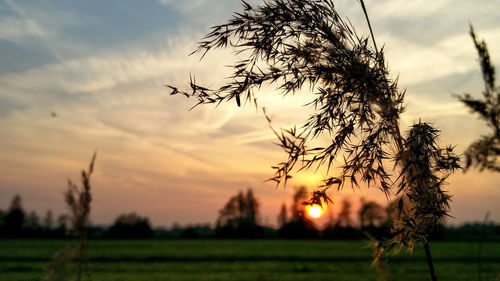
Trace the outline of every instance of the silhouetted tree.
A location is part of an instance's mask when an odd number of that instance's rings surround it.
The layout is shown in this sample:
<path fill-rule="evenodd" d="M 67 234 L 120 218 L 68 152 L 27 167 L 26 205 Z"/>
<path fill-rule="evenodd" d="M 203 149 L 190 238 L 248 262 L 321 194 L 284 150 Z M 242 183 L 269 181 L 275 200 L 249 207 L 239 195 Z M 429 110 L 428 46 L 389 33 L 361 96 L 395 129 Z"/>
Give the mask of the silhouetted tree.
<path fill-rule="evenodd" d="M 383 240 L 390 236 L 391 226 L 387 212 L 386 208 L 374 201 L 365 200 L 363 197 L 360 201 L 361 205 L 359 211 L 360 230 L 364 233 L 364 235 L 371 239 Z"/>
<path fill-rule="evenodd" d="M 470 29 L 470 33 L 479 56 L 480 65 L 485 87 L 482 98 L 473 98 L 469 93 L 458 97 L 469 109 L 488 125 L 491 130 L 490 134 L 483 136 L 468 147 L 465 153 L 466 159 L 466 169 L 472 166 L 476 166 L 482 171 L 486 169 L 491 171 L 500 172 L 500 165 L 499 161 L 500 153 L 500 88 L 495 85 L 495 69 L 491 62 L 490 57 L 485 40 L 479 42 L 471 24 Z"/>
<path fill-rule="evenodd" d="M 351 216 L 352 212 L 352 203 L 345 197 L 341 202 L 341 207 L 336 219 L 331 218 L 329 222 L 323 231 L 323 235 L 325 238 L 336 239 L 342 239 L 355 240 L 359 239 L 363 237 L 362 233 L 358 229 L 354 227 Z"/>
<path fill-rule="evenodd" d="M 291 220 L 298 221 L 305 220 L 303 219 L 307 220 L 307 217 L 305 217 L 305 207 L 304 202 L 306 201 L 307 197 L 307 189 L 305 186 L 301 186 L 296 189 L 296 190 L 293 196 L 293 203 L 291 207 Z"/>
<path fill-rule="evenodd" d="M 333 212 L 331 208 L 328 209 L 328 214 L 327 223 L 326 223 L 324 228 L 322 231 L 322 237 L 327 239 L 334 238 L 334 234 L 336 226 L 335 218 L 333 214 Z"/>
<path fill-rule="evenodd" d="M 41 230 L 40 219 L 38 215 L 35 211 L 30 211 L 32 212 L 29 212 L 25 219 L 25 221 L 23 226 L 25 233 L 26 231 L 26 236 L 31 237 L 36 237 L 40 236 L 41 232 Z"/>
<path fill-rule="evenodd" d="M 0 237 L 2 234 L 4 221 L 6 214 L 6 212 L 5 211 L 0 209 Z"/>
<path fill-rule="evenodd" d="M 23 234 L 23 227 L 25 223 L 26 216 L 21 203 L 21 198 L 19 195 L 15 195 L 11 202 L 10 207 L 4 218 L 4 221 L 2 227 L 2 234 L 7 237 L 21 237 Z"/>
<path fill-rule="evenodd" d="M 52 211 L 48 209 L 43 219 L 43 227 L 46 229 L 52 229 L 54 227 L 53 216 Z"/>
<path fill-rule="evenodd" d="M 186 239 L 195 239 L 200 238 L 200 234 L 198 232 L 196 227 L 187 227 L 182 230 L 182 231 L 179 238 Z"/>
<path fill-rule="evenodd" d="M 352 226 L 351 215 L 351 202 L 346 198 L 344 198 L 341 202 L 341 207 L 339 213 L 337 217 L 336 225 L 340 227 L 347 227 Z"/>
<path fill-rule="evenodd" d="M 250 238 L 263 236 L 263 228 L 258 225 L 258 207 L 259 205 L 257 200 L 254 196 L 252 191 L 249 188 L 245 196 L 241 191 L 235 196 L 231 197 L 222 210 L 219 211 L 219 216 L 216 223 L 216 236 L 221 237 Z"/>
<path fill-rule="evenodd" d="M 68 216 L 66 215 L 59 215 L 57 219 L 56 230 L 55 228 L 56 234 L 56 236 L 60 237 L 64 237 L 67 233 L 68 228 L 67 226 Z"/>
<path fill-rule="evenodd" d="M 368 201 L 363 198 L 359 201 L 361 201 L 361 205 L 359 211 L 359 219 L 361 228 L 380 226 L 384 223 L 387 218 L 387 215 L 384 207 L 374 201 Z"/>
<path fill-rule="evenodd" d="M 305 211 L 305 203 L 308 195 L 307 190 L 305 186 L 301 186 L 297 188 L 293 196 L 293 202 L 291 206 L 291 218 L 286 224 L 282 225 L 278 231 L 278 236 L 285 238 L 314 238 L 318 237 L 318 231 L 311 220 L 306 216 Z"/>
<path fill-rule="evenodd" d="M 135 213 L 130 213 L 119 215 L 112 226 L 111 226 L 106 235 L 110 238 L 123 239 L 146 239 L 154 237 L 152 228 L 148 218 L 140 216 Z"/>
<path fill-rule="evenodd" d="M 277 220 L 279 228 L 280 227 L 281 227 L 287 223 L 287 212 L 286 205 L 287 204 L 283 203 L 279 214 Z"/>
<path fill-rule="evenodd" d="M 47 235 L 52 235 L 54 231 L 54 222 L 53 215 L 51 210 L 47 210 L 42 220 L 42 226 L 43 230 L 46 234 Z"/>
<path fill-rule="evenodd" d="M 285 184 L 295 172 L 309 168 L 326 167 L 329 172 L 324 183 L 308 202 L 329 201 L 326 191 L 332 188 L 342 189 L 347 181 L 354 187 L 363 182 L 369 186 L 374 185 L 388 196 L 393 190 L 409 199 L 409 213 L 398 212 L 401 227 L 387 246 L 404 245 L 411 247 L 418 242 L 423 242 L 431 276 L 436 281 L 426 236 L 441 223 L 449 210 L 449 196 L 442 188 L 448 176 L 459 167 L 459 158 L 454 154 L 451 146 L 443 148 L 437 145 L 438 131 L 427 123 L 419 122 L 411 126 L 407 135 L 403 135 L 400 128 L 400 115 L 404 110 L 404 91 L 400 90 L 396 80 L 390 78 L 383 50 L 378 50 L 363 0 L 360 2 L 368 23 L 373 44 L 366 37 L 357 35 L 351 25 L 344 22 L 337 12 L 332 0 L 269 0 L 255 6 L 243 1 L 243 11 L 234 15 L 227 23 L 213 27 L 211 32 L 199 43 L 198 51 L 204 55 L 209 51 L 230 46 L 243 58 L 232 66 L 233 73 L 228 81 L 218 88 L 212 89 L 195 83 L 195 79 L 191 79 L 191 91 L 184 91 L 172 86 L 172 94 L 180 94 L 197 99 L 197 104 L 209 104 L 232 100 L 239 106 L 242 100 L 256 103 L 256 93 L 264 84 L 273 84 L 286 95 L 308 91 L 314 93 L 314 99 L 308 104 L 315 111 L 299 131 L 295 128 L 275 132 L 288 158 L 274 167 L 275 173 L 271 180 Z M 331 138 L 330 144 L 322 147 L 310 146 L 321 134 Z M 340 173 L 331 167 L 339 156 L 345 158 Z"/>

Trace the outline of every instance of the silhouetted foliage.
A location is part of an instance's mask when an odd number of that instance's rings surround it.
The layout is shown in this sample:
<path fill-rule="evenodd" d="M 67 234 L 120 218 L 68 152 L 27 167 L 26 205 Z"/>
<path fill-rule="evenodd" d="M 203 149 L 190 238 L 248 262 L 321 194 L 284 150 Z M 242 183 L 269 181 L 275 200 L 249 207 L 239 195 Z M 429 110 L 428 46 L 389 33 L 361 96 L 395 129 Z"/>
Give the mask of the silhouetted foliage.
<path fill-rule="evenodd" d="M 21 198 L 19 195 L 15 195 L 11 202 L 10 207 L 3 220 L 3 223 L 1 227 L 1 235 L 5 237 L 11 237 L 9 238 L 19 237 L 23 237 L 23 228 L 25 223 L 26 215 L 21 203 Z"/>
<path fill-rule="evenodd" d="M 361 201 L 361 205 L 359 211 L 359 215 L 360 229 L 364 234 L 364 235 L 371 239 L 384 240 L 390 237 L 391 229 L 391 223 L 389 219 L 386 208 L 382 206 L 374 201 L 364 200 L 362 197 Z"/>
<path fill-rule="evenodd" d="M 396 80 L 390 78 L 383 51 L 377 49 L 372 31 L 373 48 L 367 37 L 357 35 L 351 25 L 343 21 L 338 14 L 332 1 L 294 0 L 270 0 L 254 6 L 243 1 L 243 11 L 235 14 L 227 23 L 213 27 L 211 32 L 199 43 L 198 51 L 204 55 L 213 49 L 231 47 L 243 58 L 232 67 L 234 71 L 225 84 L 215 90 L 198 84 L 191 78 L 191 91 L 183 91 L 173 86 L 171 94 L 181 94 L 198 99 L 198 104 L 220 103 L 234 99 L 239 106 L 242 100 L 256 103 L 258 89 L 265 84 L 275 85 L 284 95 L 310 91 L 314 96 L 314 100 L 308 104 L 316 111 L 300 129 L 293 128 L 275 132 L 288 159 L 274 167 L 275 173 L 271 180 L 283 185 L 297 171 L 313 167 L 326 167 L 329 173 L 320 189 L 314 193 L 309 202 L 330 202 L 326 191 L 332 188 L 342 189 L 347 181 L 354 187 L 364 183 L 369 186 L 375 186 L 388 195 L 393 190 L 408 198 L 411 215 L 399 211 L 401 228 L 396 229 L 395 237 L 388 245 L 401 244 L 411 246 L 418 242 L 427 243 L 428 230 L 441 223 L 449 210 L 448 203 L 449 198 L 441 188 L 449 174 L 459 168 L 459 158 L 453 154 L 452 147 L 441 148 L 435 143 L 439 132 L 427 123 L 420 122 L 412 126 L 404 137 L 399 126 L 400 115 L 404 110 L 403 100 L 405 92 L 400 90 Z M 321 134 L 331 137 L 331 142 L 323 147 L 310 146 Z M 339 156 L 343 156 L 344 162 L 339 175 L 332 165 Z M 367 19 L 364 3 L 360 1 Z"/>
<path fill-rule="evenodd" d="M 30 211 L 32 212 L 29 212 L 25 219 L 25 222 L 23 227 L 25 232 L 24 236 L 29 237 L 37 237 L 41 236 L 42 228 L 39 217 L 35 211 Z"/>
<path fill-rule="evenodd" d="M 444 240 L 473 241 L 482 241 L 484 242 L 489 241 L 493 241 L 500 242 L 500 224 L 496 224 L 490 220 L 485 223 L 478 222 L 470 223 L 466 223 L 459 226 L 447 226 L 442 228 L 442 233 L 441 238 Z"/>
<path fill-rule="evenodd" d="M 66 236 L 68 231 L 67 223 L 68 219 L 68 216 L 66 215 L 60 215 L 59 217 L 58 215 L 57 223 L 55 229 L 56 234 L 57 232 L 57 236 Z"/>
<path fill-rule="evenodd" d="M 59 229 L 54 227 L 52 219 L 52 214 L 49 210 L 41 223 L 40 216 L 34 211 L 26 212 L 22 205 L 22 200 L 20 195 L 15 195 L 11 202 L 11 204 L 8 211 L 0 210 L 0 237 L 13 238 L 19 239 L 20 238 L 62 238 L 66 237 L 65 231 L 59 231 Z"/>
<path fill-rule="evenodd" d="M 345 198 L 341 201 L 341 208 L 339 213 L 337 216 L 336 225 L 341 227 L 345 227 L 352 226 L 351 215 L 352 212 L 351 207 L 351 202 Z"/>
<path fill-rule="evenodd" d="M 341 207 L 336 219 L 334 219 L 332 215 L 322 232 L 322 237 L 328 239 L 354 240 L 357 240 L 365 238 L 365 236 L 360 228 L 356 228 L 351 217 L 352 211 L 352 203 L 345 197 L 341 202 Z"/>
<path fill-rule="evenodd" d="M 305 202 L 308 196 L 307 190 L 305 186 L 301 186 L 297 188 L 293 196 L 293 202 L 291 206 L 291 216 L 289 220 L 279 228 L 278 233 L 279 237 L 285 238 L 302 239 L 308 238 L 309 239 L 318 237 L 319 233 L 311 220 L 306 216 L 305 211 Z"/>
<path fill-rule="evenodd" d="M 155 238 L 160 239 L 196 239 L 200 238 L 201 239 L 214 238 L 215 232 L 213 228 L 208 224 L 200 224 L 194 225 L 182 226 L 175 222 L 172 227 L 168 228 L 161 227 L 153 230 Z"/>
<path fill-rule="evenodd" d="M 0 209 L 0 238 L 3 234 L 3 227 L 6 214 L 6 212 Z"/>
<path fill-rule="evenodd" d="M 361 205 L 359 211 L 359 216 L 360 226 L 362 229 L 368 227 L 377 226 L 381 226 L 387 219 L 387 214 L 385 208 L 376 202 L 374 201 L 368 201 L 363 198 L 361 200 Z"/>
<path fill-rule="evenodd" d="M 43 237 L 49 238 L 56 237 L 56 233 L 54 225 L 54 221 L 53 214 L 51 210 L 47 210 L 44 217 L 43 217 L 41 226 L 43 234 Z"/>
<path fill-rule="evenodd" d="M 500 165 L 499 161 L 500 151 L 500 89 L 495 84 L 495 70 L 491 62 L 490 56 L 487 47 L 486 42 L 478 40 L 472 26 L 470 26 L 470 33 L 479 56 L 480 65 L 485 87 L 482 98 L 474 98 L 469 93 L 458 97 L 469 109 L 488 125 L 491 130 L 490 134 L 482 136 L 478 140 L 471 144 L 465 153 L 466 159 L 466 169 L 472 166 L 476 166 L 482 171 L 486 169 L 491 171 L 500 172 Z"/>
<path fill-rule="evenodd" d="M 283 203 L 279 214 L 277 219 L 278 225 L 278 227 L 281 227 L 286 224 L 287 220 L 288 220 L 287 213 L 286 205 L 287 204 Z"/>
<path fill-rule="evenodd" d="M 106 235 L 108 238 L 125 239 L 145 239 L 154 237 L 150 222 L 148 218 L 140 216 L 135 213 L 121 214 L 115 221 L 113 225 L 108 230 Z"/>
<path fill-rule="evenodd" d="M 224 207 L 224 208 L 219 211 L 219 216 L 217 220 L 215 232 L 217 237 L 236 238 L 255 238 L 263 235 L 263 228 L 258 223 L 258 207 L 259 205 L 256 198 L 255 198 L 251 189 L 248 190 L 245 196 L 241 191 L 235 196 L 231 197 Z"/>
<path fill-rule="evenodd" d="M 48 209 L 43 219 L 43 227 L 46 229 L 52 229 L 54 227 L 54 223 L 52 211 Z"/>
<path fill-rule="evenodd" d="M 180 238 L 185 239 L 195 239 L 200 238 L 200 235 L 195 227 L 186 227 L 182 232 L 180 236 Z"/>

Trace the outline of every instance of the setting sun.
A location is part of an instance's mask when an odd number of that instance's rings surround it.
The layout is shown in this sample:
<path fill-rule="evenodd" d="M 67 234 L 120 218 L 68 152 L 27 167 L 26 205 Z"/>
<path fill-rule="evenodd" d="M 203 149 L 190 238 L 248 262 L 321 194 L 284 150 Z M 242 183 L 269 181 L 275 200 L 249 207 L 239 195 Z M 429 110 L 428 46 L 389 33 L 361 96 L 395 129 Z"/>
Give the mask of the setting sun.
<path fill-rule="evenodd" d="M 309 216 L 313 218 L 318 218 L 323 214 L 323 210 L 321 206 L 319 205 L 308 205 L 307 207 L 306 205 L 306 210 Z"/>

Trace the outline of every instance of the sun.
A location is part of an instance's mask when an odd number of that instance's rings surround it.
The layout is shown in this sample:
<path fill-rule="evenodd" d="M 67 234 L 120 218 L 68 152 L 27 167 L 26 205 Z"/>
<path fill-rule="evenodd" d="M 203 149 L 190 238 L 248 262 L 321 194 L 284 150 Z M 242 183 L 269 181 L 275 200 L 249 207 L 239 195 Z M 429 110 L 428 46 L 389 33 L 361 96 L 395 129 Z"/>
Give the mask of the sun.
<path fill-rule="evenodd" d="M 323 214 L 323 210 L 321 206 L 316 204 L 312 205 L 308 205 L 306 206 L 306 210 L 309 216 L 313 218 L 318 218 Z"/>

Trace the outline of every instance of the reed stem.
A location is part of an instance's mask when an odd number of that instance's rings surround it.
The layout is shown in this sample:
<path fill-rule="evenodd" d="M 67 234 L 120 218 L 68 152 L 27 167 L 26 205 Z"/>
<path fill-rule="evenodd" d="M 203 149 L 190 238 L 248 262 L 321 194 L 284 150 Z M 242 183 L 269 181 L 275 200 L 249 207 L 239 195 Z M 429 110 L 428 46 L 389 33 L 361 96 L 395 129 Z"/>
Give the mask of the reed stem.
<path fill-rule="evenodd" d="M 433 263 L 429 247 L 428 243 L 427 241 L 424 245 L 425 253 L 426 253 L 426 257 L 429 269 L 429 272 L 431 276 L 431 280 L 433 281 L 437 281 L 437 278 L 435 274 Z"/>

